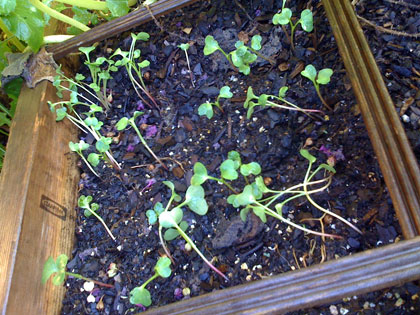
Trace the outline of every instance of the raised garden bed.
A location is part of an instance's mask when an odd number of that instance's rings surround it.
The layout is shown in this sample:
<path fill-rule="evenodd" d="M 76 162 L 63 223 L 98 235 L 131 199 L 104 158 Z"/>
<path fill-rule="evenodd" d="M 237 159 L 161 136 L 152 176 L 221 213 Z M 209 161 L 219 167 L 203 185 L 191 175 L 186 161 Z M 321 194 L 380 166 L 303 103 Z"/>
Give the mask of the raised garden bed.
<path fill-rule="evenodd" d="M 188 184 L 194 159 L 203 162 L 216 173 L 219 164 L 233 148 L 239 151 L 246 162 L 257 161 L 262 165 L 264 177 L 271 178 L 273 187 L 295 183 L 292 179 L 303 176 L 308 163 L 296 154 L 309 137 L 314 141 L 309 147 L 319 159 L 326 158 L 328 151 L 343 152 L 346 161 L 337 164 L 337 173 L 328 193 L 321 193 L 315 198 L 354 219 L 365 234 L 362 238 L 339 222 L 326 227 L 327 232 L 340 234 L 346 238 L 340 241 L 326 241 L 325 246 L 328 260 L 360 251 L 394 240 L 402 231 L 407 238 L 417 234 L 415 220 L 403 217 L 408 213 L 416 217 L 415 205 L 418 201 L 416 176 L 418 169 L 398 124 L 390 110 L 384 117 L 378 108 L 372 119 L 368 110 L 380 95 L 388 102 L 386 90 L 370 88 L 375 68 L 375 63 L 368 64 L 372 71 L 358 76 L 348 63 L 347 69 L 369 129 L 382 167 L 389 167 L 384 175 L 402 225 L 401 232 L 393 217 L 392 208 L 367 139 L 364 134 L 360 119 L 351 115 L 356 110 L 352 95 L 346 91 L 343 67 L 334 56 L 318 57 L 317 51 L 305 51 L 302 47 L 309 43 L 306 34 L 299 34 L 296 39 L 297 53 L 301 48 L 302 60 L 313 63 L 318 69 L 327 66 L 335 69 L 336 81 L 325 89 L 331 89 L 330 94 L 341 94 L 342 98 L 327 97 L 334 110 L 329 116 L 330 122 L 309 120 L 303 115 L 266 109 L 254 113 L 255 120 L 245 120 L 246 111 L 242 107 L 247 85 L 260 93 L 274 90 L 282 79 L 290 88 L 291 97 L 299 104 L 306 102 L 322 107 L 312 86 L 299 75 L 290 78 L 262 63 L 253 72 L 253 77 L 244 77 L 223 66 L 221 58 L 212 58 L 219 69 L 211 68 L 210 57 L 203 57 L 199 43 L 195 44 L 197 52 L 190 55 L 192 67 L 201 63 L 201 75 L 195 72 L 197 89 L 192 88 L 188 75 L 182 75 L 183 55 L 162 42 L 176 43 L 180 40 L 169 37 L 159 38 L 159 30 L 153 25 L 147 28 L 154 40 L 155 51 L 146 45 L 140 48 L 156 57 L 156 65 L 151 66 L 151 89 L 157 93 L 162 107 L 161 112 L 149 110 L 147 124 L 158 126 L 160 135 L 149 140 L 159 157 L 172 157 L 164 162 L 170 169 L 170 173 L 161 168 L 130 168 L 143 164 L 150 164 L 151 160 L 142 154 L 131 154 L 126 149 L 135 138 L 127 131 L 122 134 L 123 140 L 117 145 L 126 151 L 115 154 L 118 161 L 124 160 L 124 170 L 117 179 L 111 169 L 101 169 L 102 181 L 93 178 L 86 169 L 85 174 L 93 180 L 84 179 L 84 193 L 92 195 L 105 211 L 101 213 L 118 238 L 114 244 L 98 222 L 80 216 L 76 218 L 79 246 L 72 261 L 71 268 L 94 278 L 112 262 L 117 263 L 121 275 L 113 290 L 99 292 L 106 310 L 117 312 L 129 308 L 128 301 L 120 298 L 128 295 L 128 291 L 148 278 L 158 256 L 159 243 L 155 228 L 149 229 L 144 213 L 156 201 L 168 201 L 168 193 L 159 182 L 168 179 L 174 181 L 178 190 L 183 191 Z M 255 282 L 175 304 L 156 309 L 156 313 L 203 313 L 242 310 L 249 313 L 291 310 L 313 305 L 418 278 L 417 239 L 359 255 L 289 274 Z M 321 262 L 321 247 L 310 243 L 310 238 L 323 245 L 320 237 L 307 237 L 295 231 L 288 232 L 285 225 L 270 220 L 246 247 L 218 246 L 212 239 L 224 241 L 235 236 L 226 236 L 222 227 L 216 228 L 224 215 L 232 220 L 236 211 L 218 200 L 209 201 L 211 211 L 203 218 L 191 215 L 188 219 L 201 227 L 212 226 L 203 234 L 195 227 L 191 234 L 206 256 L 215 255 L 231 279 L 229 285 L 205 268 L 201 260 L 178 249 L 184 243 L 173 241 L 169 246 L 178 263 L 168 286 L 162 279 L 150 287 L 154 304 L 174 302 L 174 289 L 189 288 L 193 295 L 249 280 L 256 280 L 273 274 Z M 344 17 L 336 20 L 329 15 L 345 62 L 351 59 L 353 66 L 370 61 L 368 51 L 359 58 L 352 59 L 356 53 L 340 42 L 341 27 L 348 25 L 352 37 L 346 42 L 363 44 L 361 32 L 353 31 L 355 24 L 346 24 L 352 16 L 338 14 L 350 8 L 328 6 L 329 2 L 323 2 L 328 11 Z M 197 116 L 196 107 L 208 97 L 212 98 L 212 85 L 219 87 L 229 84 L 236 97 L 224 103 L 225 115 L 217 112 L 212 121 Z M 79 291 L 81 281 L 67 280 L 77 285 L 68 291 L 63 312 L 95 312 L 98 303 L 86 303 L 87 294 Z M 114 122 L 134 109 L 135 98 L 133 93 L 118 90 L 118 86 L 126 85 L 122 77 L 114 85 L 114 103 L 125 104 L 107 117 L 107 121 Z M 321 216 L 304 203 L 294 203 L 291 208 L 295 222 L 307 215 L 311 217 Z M 235 30 L 252 22 L 231 24 L 232 15 L 215 16 L 213 23 L 221 28 Z M 204 187 L 211 191 L 206 198 L 228 196 L 219 185 L 206 183 Z M 325 41 L 325 51 L 331 50 L 328 29 L 318 25 L 315 41 L 322 37 Z M 299 59 L 290 53 L 282 53 L 283 62 L 292 70 L 299 66 Z M 201 16 L 202 25 L 192 25 L 198 39 L 213 15 Z M 316 282 L 319 286 L 319 294 L 303 295 L 297 300 L 297 292 L 305 292 L 305 284 L 310 287 Z M 80 259 L 80 252 L 96 247 L 96 255 Z M 96 50 L 104 55 L 107 48 L 113 48 L 113 41 L 107 41 Z M 141 193 L 147 176 L 158 182 Z M 390 133 L 376 117 L 386 122 L 391 118 L 394 129 Z M 172 15 L 173 24 L 185 21 L 185 17 L 179 12 Z M 343 287 L 328 291 L 327 286 L 334 279 Z M 154 76 L 165 67 L 170 68 L 166 75 L 159 79 Z M 93 235 L 101 239 L 95 241 L 86 230 L 89 225 L 94 228 Z M 283 33 L 273 34 L 278 37 L 284 46 L 288 46 Z M 319 6 L 314 8 L 317 18 L 322 18 L 323 10 Z M 382 155 L 392 149 L 392 141 L 397 143 L 396 153 Z M 139 234 L 148 234 L 147 243 L 140 243 Z M 206 6 L 205 13 L 218 8 L 216 3 Z M 275 32 L 260 30 L 264 37 L 268 38 Z M 157 302 L 155 295 L 164 295 L 167 301 Z M 141 152 L 141 145 L 134 144 L 134 153 Z M 163 67 L 159 62 L 167 58 L 171 62 Z M 380 211 L 370 216 L 367 207 Z M 126 264 L 134 260 L 140 265 L 132 267 Z M 103 188 L 105 182 L 115 183 L 109 188 Z M 153 80 L 160 82 L 160 87 L 152 87 Z M 60 253 L 57 249 L 41 258 Z M 105 199 L 105 195 L 116 197 L 115 201 Z M 357 150 L 352 151 L 355 141 L 359 142 Z M 239 14 L 237 19 L 245 21 L 246 17 Z M 188 153 L 189 143 L 196 145 Z M 366 161 L 372 163 L 366 172 Z M 158 93 L 167 86 L 166 94 Z M 395 166 L 401 160 L 404 167 Z M 405 175 L 410 180 L 401 183 Z M 195 11 L 184 11 L 187 16 Z M 165 27 L 172 31 L 169 22 Z M 403 190 L 415 193 L 402 194 Z M 313 256 L 307 254 L 314 248 Z M 110 125 L 108 132 L 115 132 Z M 49 198 L 61 205 L 57 199 Z M 103 281 L 113 281 L 103 277 Z"/>

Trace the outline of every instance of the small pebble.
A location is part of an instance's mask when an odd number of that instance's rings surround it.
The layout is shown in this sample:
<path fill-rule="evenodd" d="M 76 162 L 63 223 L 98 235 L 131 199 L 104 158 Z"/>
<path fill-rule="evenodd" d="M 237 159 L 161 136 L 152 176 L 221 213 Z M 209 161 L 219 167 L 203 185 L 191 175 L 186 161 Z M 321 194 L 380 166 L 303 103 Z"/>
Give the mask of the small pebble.
<path fill-rule="evenodd" d="M 333 315 L 337 315 L 339 314 L 338 311 L 337 307 L 335 305 L 331 305 L 329 308 L 331 314 Z"/>
<path fill-rule="evenodd" d="M 85 291 L 90 292 L 94 289 L 94 282 L 90 281 L 86 281 L 88 282 L 84 282 L 83 287 Z"/>

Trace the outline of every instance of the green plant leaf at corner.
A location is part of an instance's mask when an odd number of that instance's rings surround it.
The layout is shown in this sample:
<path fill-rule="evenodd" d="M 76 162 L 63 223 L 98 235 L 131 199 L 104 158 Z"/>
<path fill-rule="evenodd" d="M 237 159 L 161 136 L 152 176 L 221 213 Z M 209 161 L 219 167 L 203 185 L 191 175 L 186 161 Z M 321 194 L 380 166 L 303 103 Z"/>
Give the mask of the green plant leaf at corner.
<path fill-rule="evenodd" d="M 194 174 L 191 179 L 191 185 L 200 185 L 204 183 L 208 178 L 208 175 L 206 167 L 202 164 L 202 163 L 198 162 L 194 164 Z"/>
<path fill-rule="evenodd" d="M 313 15 L 311 11 L 312 10 L 306 9 L 301 12 L 301 17 L 300 22 L 303 30 L 307 32 L 311 32 L 313 29 Z"/>
<path fill-rule="evenodd" d="M 94 167 L 95 167 L 99 164 L 100 160 L 100 156 L 98 154 L 94 153 L 91 153 L 89 154 L 87 159 L 90 164 Z"/>
<path fill-rule="evenodd" d="M 251 40 L 251 48 L 255 50 L 260 50 L 262 46 L 261 45 L 262 37 L 259 35 L 254 35 Z"/>
<path fill-rule="evenodd" d="M 59 269 L 56 263 L 52 257 L 49 257 L 47 261 L 45 262 L 42 274 L 42 284 L 44 284 L 47 282 L 51 275 L 58 272 L 59 270 Z"/>
<path fill-rule="evenodd" d="M 313 82 L 315 83 L 315 79 L 316 79 L 317 72 L 314 66 L 310 64 L 311 65 L 307 65 L 303 71 L 302 70 L 301 75 L 309 79 Z"/>
<path fill-rule="evenodd" d="M 333 70 L 329 68 L 325 68 L 325 69 L 320 70 L 317 77 L 316 82 L 319 84 L 324 84 L 322 85 L 328 84 L 333 73 Z"/>
<path fill-rule="evenodd" d="M 156 264 L 155 269 L 156 271 L 161 277 L 166 278 L 170 276 L 171 274 L 171 268 L 170 270 L 171 260 L 167 257 L 161 257 Z"/>
<path fill-rule="evenodd" d="M 266 186 L 264 182 L 264 180 L 262 176 L 259 176 L 255 178 L 255 182 L 258 188 L 262 193 L 266 193 L 270 191 Z"/>
<path fill-rule="evenodd" d="M 188 43 L 184 43 L 177 46 L 181 49 L 181 50 L 186 51 L 189 49 L 190 45 Z"/>
<path fill-rule="evenodd" d="M 221 175 L 224 179 L 231 180 L 236 180 L 238 177 L 238 173 L 235 168 L 235 162 L 229 159 L 223 162 L 220 167 Z"/>
<path fill-rule="evenodd" d="M 279 96 L 280 98 L 284 98 L 285 97 L 288 90 L 288 87 L 284 86 L 280 88 L 279 91 Z"/>
<path fill-rule="evenodd" d="M 150 35 L 148 33 L 144 32 L 140 32 L 137 34 L 132 34 L 132 37 L 135 37 L 136 40 L 148 41 L 150 37 Z"/>
<path fill-rule="evenodd" d="M 308 160 L 309 160 L 310 163 L 314 163 L 316 161 L 316 157 L 310 154 L 308 150 L 304 149 L 301 149 L 300 152 L 301 155 Z"/>
<path fill-rule="evenodd" d="M 6 15 L 10 14 L 14 9 L 15 11 L 16 4 L 16 0 L 3 0 L 1 1 L 0 2 L 0 15 Z"/>
<path fill-rule="evenodd" d="M 128 0 L 106 0 L 106 3 L 111 13 L 114 17 L 119 17 L 127 14 L 129 10 L 128 4 Z"/>
<path fill-rule="evenodd" d="M 231 91 L 230 92 L 230 87 L 228 86 L 224 86 L 220 89 L 219 96 L 219 97 L 228 99 L 232 98 L 233 95 Z"/>
<path fill-rule="evenodd" d="M 209 35 L 205 37 L 205 40 L 204 55 L 209 55 L 213 53 L 217 50 L 220 49 L 218 42 L 215 40 L 213 36 Z"/>
<path fill-rule="evenodd" d="M 45 22 L 43 13 L 31 5 L 28 0 L 20 0 L 16 2 L 16 6 L 13 11 L 6 16 L 1 17 L 3 21 L 9 30 L 19 39 L 27 43 L 34 52 L 38 51 L 43 42 L 44 32 L 44 28 Z"/>
<path fill-rule="evenodd" d="M 135 287 L 134 289 L 130 291 L 130 303 L 135 305 L 140 304 L 146 307 L 150 306 L 152 302 L 150 292 L 146 289 L 142 287 Z"/>

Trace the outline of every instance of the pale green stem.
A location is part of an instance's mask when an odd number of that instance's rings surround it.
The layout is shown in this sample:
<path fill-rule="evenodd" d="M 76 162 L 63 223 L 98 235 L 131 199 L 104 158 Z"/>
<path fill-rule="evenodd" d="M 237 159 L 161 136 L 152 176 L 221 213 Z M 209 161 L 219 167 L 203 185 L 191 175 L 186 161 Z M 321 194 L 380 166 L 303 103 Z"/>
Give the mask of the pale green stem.
<path fill-rule="evenodd" d="M 112 288 L 115 286 L 98 281 L 88 278 L 85 277 L 80 275 L 80 274 L 69 272 L 66 271 L 65 274 L 69 276 L 71 276 L 78 279 L 84 280 L 90 282 L 92 282 L 98 285 L 110 288 Z"/>
<path fill-rule="evenodd" d="M 105 228 L 107 232 L 110 236 L 112 239 L 112 240 L 116 241 L 114 240 L 116 239 L 110 230 L 107 226 L 102 218 L 94 211 L 93 211 L 89 208 L 84 208 L 86 209 L 98 219 L 102 224 Z"/>
<path fill-rule="evenodd" d="M 85 0 L 54 0 L 54 1 L 70 5 L 92 10 L 99 10 L 104 11 L 108 10 L 108 7 L 106 2 L 105 1 Z"/>
<path fill-rule="evenodd" d="M 57 10 L 52 9 L 38 0 L 29 0 L 29 1 L 34 7 L 47 14 L 56 19 L 73 26 L 85 32 L 86 31 L 90 30 L 90 28 L 83 24 L 61 13 L 56 11 Z"/>
<path fill-rule="evenodd" d="M 291 221 L 278 214 L 264 205 L 256 201 L 255 202 L 258 206 L 263 207 L 266 213 L 267 214 L 276 218 L 285 223 L 303 231 L 308 233 L 317 235 L 321 236 L 325 236 L 335 238 L 341 238 L 340 236 L 331 234 L 324 233 L 313 231 L 294 223 Z"/>
<path fill-rule="evenodd" d="M 229 281 L 229 279 L 219 270 L 214 266 L 206 258 L 196 246 L 193 241 L 189 238 L 187 234 L 185 234 L 183 230 L 177 225 L 179 224 L 175 224 L 175 227 L 179 233 L 184 239 L 186 241 L 187 241 L 196 252 L 211 269 L 221 276 L 226 280 Z"/>
<path fill-rule="evenodd" d="M 195 87 L 193 80 L 192 72 L 191 71 L 189 59 L 188 55 L 187 50 L 184 50 L 186 56 L 187 64 L 189 70 L 191 82 L 193 87 Z"/>
<path fill-rule="evenodd" d="M 100 177 L 94 170 L 90 164 L 83 155 L 82 152 L 77 152 L 82 159 L 95 176 Z"/>
<path fill-rule="evenodd" d="M 218 182 L 222 183 L 227 186 L 230 190 L 236 194 L 237 194 L 236 190 L 227 182 L 222 178 L 217 178 L 210 176 L 208 176 L 208 179 L 214 180 Z"/>
<path fill-rule="evenodd" d="M 133 127 L 137 134 L 140 140 L 145 147 L 149 152 L 155 159 L 158 162 L 167 170 L 167 168 L 165 164 L 160 160 L 150 148 L 145 140 L 142 136 L 133 119 L 129 119 L 129 124 Z"/>
<path fill-rule="evenodd" d="M 60 43 L 74 37 L 74 35 L 48 35 L 50 36 L 45 36 L 43 39 L 43 43 L 45 44 L 49 44 Z"/>
<path fill-rule="evenodd" d="M 156 273 L 144 283 L 139 287 L 144 289 L 147 285 L 148 284 L 152 281 L 158 277 L 159 277 L 159 275 L 156 271 Z"/>

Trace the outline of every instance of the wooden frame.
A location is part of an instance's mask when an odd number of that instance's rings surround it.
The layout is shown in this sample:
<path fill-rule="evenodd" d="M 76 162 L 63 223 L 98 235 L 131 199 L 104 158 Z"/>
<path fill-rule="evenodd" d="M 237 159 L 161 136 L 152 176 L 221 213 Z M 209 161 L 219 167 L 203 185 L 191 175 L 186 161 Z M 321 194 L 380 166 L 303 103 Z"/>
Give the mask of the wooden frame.
<path fill-rule="evenodd" d="M 21 94 L 12 127 L 0 182 L 0 213 L 3 225 L 0 231 L 0 302 L 2 306 L 2 314 L 56 314 L 60 311 L 63 288 L 50 285 L 42 286 L 40 282 L 43 264 L 49 255 L 56 256 L 61 253 L 69 254 L 73 244 L 74 226 L 73 212 L 76 204 L 78 174 L 75 155 L 69 153 L 68 142 L 74 139 L 76 133 L 72 125 L 63 122 L 57 124 L 45 101 L 55 99 L 55 90 L 50 83 L 44 82 L 32 90 L 24 88 Z M 289 311 L 334 301 L 349 295 L 359 294 L 420 278 L 420 237 L 308 268 L 197 297 L 148 311 L 148 314 L 174 313 L 207 314 L 257 314 Z M 420 233 L 420 198 L 419 169 L 383 81 L 349 1 L 322 0 L 324 5 L 359 104 L 376 153 L 402 227 L 405 238 L 410 239 Z M 77 49 L 82 41 L 76 41 L 51 49 L 57 58 Z M 163 6 L 169 3 L 186 5 L 196 1 L 178 0 L 160 1 Z M 103 30 L 100 36 L 93 30 L 89 35 L 89 44 L 104 36 Z M 146 11 L 136 13 L 144 15 L 141 22 L 151 18 Z M 173 7 L 166 6 L 162 14 Z M 135 26 L 135 22 L 123 25 Z"/>

